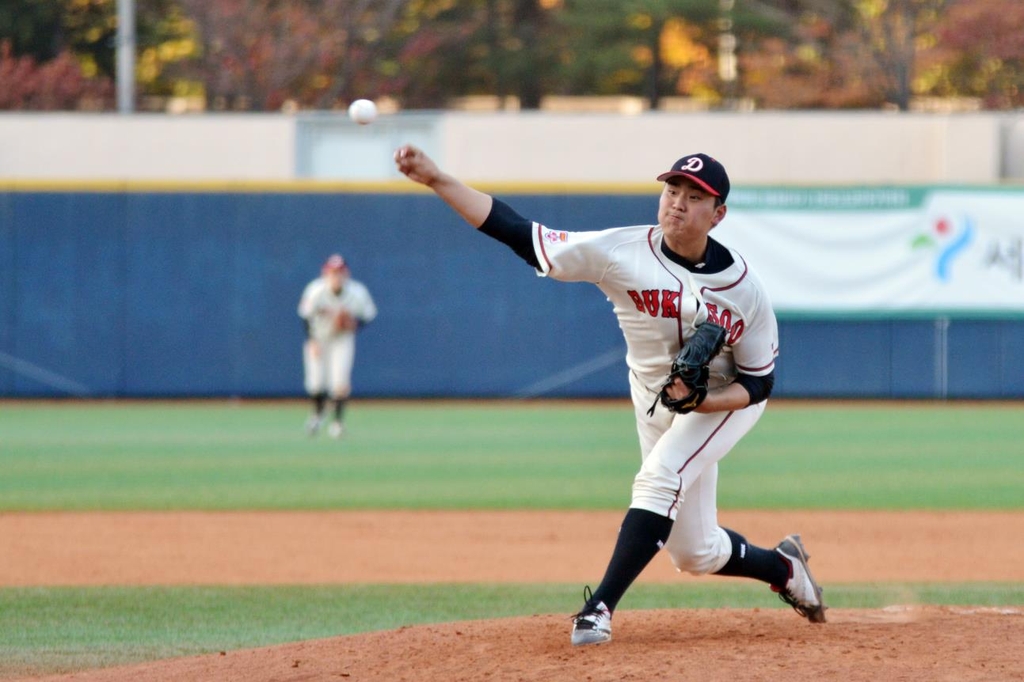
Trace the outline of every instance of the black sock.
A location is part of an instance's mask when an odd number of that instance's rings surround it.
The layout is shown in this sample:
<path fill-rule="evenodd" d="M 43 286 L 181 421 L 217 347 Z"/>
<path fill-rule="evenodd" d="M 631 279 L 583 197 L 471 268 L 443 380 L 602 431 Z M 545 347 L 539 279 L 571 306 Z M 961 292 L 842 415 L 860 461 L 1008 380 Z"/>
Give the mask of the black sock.
<path fill-rule="evenodd" d="M 346 399 L 336 399 L 334 405 L 334 416 L 336 421 L 340 423 L 342 421 Z"/>
<path fill-rule="evenodd" d="M 326 393 L 319 393 L 313 396 L 314 400 L 315 413 L 318 417 L 323 414 L 324 409 L 327 397 Z"/>
<path fill-rule="evenodd" d="M 746 577 L 756 579 L 783 588 L 789 577 L 789 566 L 778 552 L 750 545 L 744 537 L 732 530 L 723 528 L 730 538 L 732 543 L 732 555 L 725 565 L 716 575 Z"/>
<path fill-rule="evenodd" d="M 630 508 L 623 521 L 614 550 L 603 579 L 593 594 L 592 602 L 603 601 L 610 611 L 614 611 L 618 602 L 632 583 L 667 541 L 673 522 L 670 518 L 641 509 Z"/>

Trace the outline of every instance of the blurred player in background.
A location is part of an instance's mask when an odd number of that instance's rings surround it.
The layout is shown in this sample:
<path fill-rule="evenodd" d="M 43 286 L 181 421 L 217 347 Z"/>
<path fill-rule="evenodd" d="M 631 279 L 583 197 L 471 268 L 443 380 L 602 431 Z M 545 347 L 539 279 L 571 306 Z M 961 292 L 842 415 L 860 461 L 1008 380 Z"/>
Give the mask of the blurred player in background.
<path fill-rule="evenodd" d="M 298 314 L 305 322 L 306 338 L 303 349 L 305 391 L 314 400 L 314 411 L 307 420 L 306 429 L 311 436 L 317 434 L 324 421 L 327 399 L 333 401 L 333 419 L 329 426 L 329 434 L 336 439 L 344 433 L 343 423 L 345 404 L 351 393 L 351 377 L 354 361 L 356 332 L 377 317 L 377 308 L 366 286 L 351 278 L 348 266 L 340 255 L 334 253 L 322 266 L 321 275 L 305 286 L 298 308 Z"/>

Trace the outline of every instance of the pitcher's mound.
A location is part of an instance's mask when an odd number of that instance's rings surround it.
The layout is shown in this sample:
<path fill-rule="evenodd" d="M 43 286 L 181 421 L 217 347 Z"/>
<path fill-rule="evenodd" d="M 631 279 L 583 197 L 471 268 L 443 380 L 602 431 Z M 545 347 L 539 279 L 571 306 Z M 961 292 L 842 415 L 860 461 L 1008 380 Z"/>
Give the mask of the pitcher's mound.
<path fill-rule="evenodd" d="M 570 619 L 563 614 L 409 627 L 394 630 L 93 671 L 55 678 L 80 682 L 167 682 L 180 680 L 230 682 L 368 681 L 413 682 L 547 681 L 698 680 L 702 682 L 756 680 L 816 680 L 915 681 L 1024 680 L 1019 644 L 1024 641 L 1024 608 L 910 607 L 873 610 L 830 609 L 826 625 L 811 625 L 787 609 L 741 610 L 736 609 L 623 611 L 615 614 L 612 643 L 575 649 L 569 643 Z"/>

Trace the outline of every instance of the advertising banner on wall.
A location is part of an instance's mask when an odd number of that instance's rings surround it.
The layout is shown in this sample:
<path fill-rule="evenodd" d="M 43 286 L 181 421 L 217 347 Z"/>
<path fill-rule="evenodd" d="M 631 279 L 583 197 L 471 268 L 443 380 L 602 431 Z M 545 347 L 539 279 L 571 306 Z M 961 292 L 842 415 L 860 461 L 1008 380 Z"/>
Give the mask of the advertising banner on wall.
<path fill-rule="evenodd" d="M 737 188 L 729 196 L 727 216 L 711 235 L 740 252 L 765 282 L 778 312 L 962 313 L 1024 313 L 1024 188 L 851 187 L 847 188 Z"/>

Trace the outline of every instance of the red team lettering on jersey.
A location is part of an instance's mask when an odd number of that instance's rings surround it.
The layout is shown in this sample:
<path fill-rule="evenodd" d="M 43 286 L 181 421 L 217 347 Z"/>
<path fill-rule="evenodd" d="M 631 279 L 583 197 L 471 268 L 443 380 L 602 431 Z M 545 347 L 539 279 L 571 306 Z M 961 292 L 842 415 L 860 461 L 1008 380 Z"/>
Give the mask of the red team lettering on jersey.
<path fill-rule="evenodd" d="M 646 312 L 653 317 L 673 318 L 678 319 L 680 314 L 678 304 L 680 293 L 675 290 L 664 289 L 660 290 L 644 290 L 640 292 L 633 290 L 627 290 L 628 294 L 635 304 L 638 312 Z"/>
<path fill-rule="evenodd" d="M 646 313 L 652 317 L 672 318 L 678 319 L 680 315 L 678 304 L 680 292 L 668 289 L 646 290 L 641 291 L 631 290 L 626 291 L 635 305 L 638 312 Z M 706 303 L 708 314 L 708 320 L 725 328 L 728 333 L 726 345 L 733 345 L 741 338 L 744 328 L 744 321 L 739 318 L 734 318 L 734 314 L 727 308 L 720 310 L 718 305 L 711 303 Z"/>
<path fill-rule="evenodd" d="M 733 312 L 726 308 L 720 311 L 716 304 L 706 302 L 709 321 L 720 325 L 726 329 L 728 333 L 726 341 L 726 345 L 735 345 L 742 335 L 745 325 L 743 320 L 739 318 L 733 319 Z"/>

